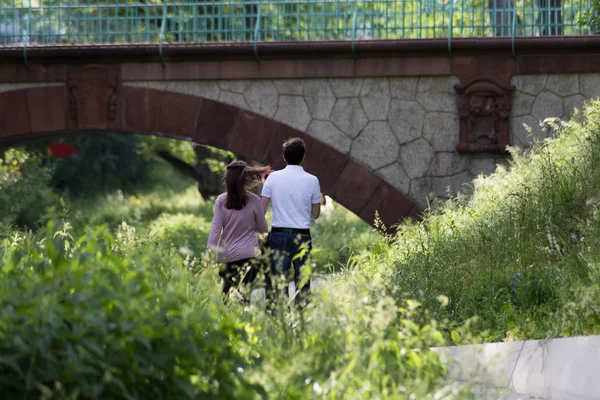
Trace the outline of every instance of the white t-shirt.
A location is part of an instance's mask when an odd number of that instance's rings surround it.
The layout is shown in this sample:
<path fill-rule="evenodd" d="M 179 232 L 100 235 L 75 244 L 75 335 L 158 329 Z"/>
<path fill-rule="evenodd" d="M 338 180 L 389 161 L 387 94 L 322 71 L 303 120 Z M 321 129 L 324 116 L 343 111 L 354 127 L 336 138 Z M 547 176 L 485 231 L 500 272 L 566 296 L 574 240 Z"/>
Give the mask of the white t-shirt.
<path fill-rule="evenodd" d="M 288 165 L 285 169 L 271 173 L 265 181 L 262 191 L 262 196 L 271 199 L 273 212 L 271 223 L 272 227 L 306 229 L 310 228 L 311 212 L 312 204 L 320 204 L 320 185 L 317 177 L 304 171 L 303 167 L 296 165 Z"/>

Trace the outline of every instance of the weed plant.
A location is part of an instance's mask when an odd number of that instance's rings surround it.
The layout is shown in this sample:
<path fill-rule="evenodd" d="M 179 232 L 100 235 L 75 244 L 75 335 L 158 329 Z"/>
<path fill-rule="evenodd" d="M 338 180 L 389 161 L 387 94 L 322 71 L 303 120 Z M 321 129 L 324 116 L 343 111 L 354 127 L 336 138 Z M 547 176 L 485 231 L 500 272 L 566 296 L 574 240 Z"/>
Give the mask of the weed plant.
<path fill-rule="evenodd" d="M 170 242 L 173 247 L 187 251 L 198 258 L 204 253 L 213 213 L 214 198 L 202 199 L 196 188 L 176 171 L 168 167 L 148 171 L 154 189 L 126 195 L 118 191 L 105 197 L 98 197 L 94 200 L 86 199 L 75 200 L 70 205 L 69 219 L 77 231 L 104 225 L 111 229 L 117 228 L 123 221 L 136 228 L 138 232 L 148 233 Z M 331 273 L 348 267 L 352 264 L 352 260 L 360 254 L 370 251 L 372 247 L 380 245 L 381 235 L 358 217 L 336 203 L 331 203 L 328 209 L 311 228 L 314 245 L 312 256 L 313 271 L 322 274 Z M 270 222 L 271 211 L 266 214 Z"/>
<path fill-rule="evenodd" d="M 388 288 L 398 298 L 421 298 L 439 320 L 448 319 L 460 324 L 476 317 L 473 330 L 493 341 L 600 333 L 599 295 L 600 289 L 598 255 L 600 240 L 599 196 L 600 188 L 600 101 L 592 101 L 568 122 L 557 120 L 550 121 L 556 136 L 536 143 L 528 152 L 511 147 L 512 160 L 508 168 L 499 165 L 495 173 L 477 178 L 473 183 L 473 196 L 466 198 L 458 197 L 431 208 L 420 222 L 405 223 L 399 226 L 397 236 L 376 255 L 362 263 L 362 269 L 373 275 L 383 274 L 389 278 Z M 435 311 L 436 297 L 442 293 L 449 298 L 449 306 Z M 452 336 L 455 343 L 463 343 L 456 333 Z"/>
<path fill-rule="evenodd" d="M 220 294 L 218 266 L 202 256 L 212 212 L 212 199 L 200 199 L 197 190 L 167 169 L 147 172 L 155 176 L 158 190 L 126 195 L 118 192 L 104 198 L 70 201 L 53 199 L 45 215 L 30 216 L 41 229 L 21 232 L 13 216 L 0 220 L 0 393 L 6 398 L 178 399 L 337 398 L 448 399 L 468 397 L 468 388 L 447 382 L 445 366 L 431 347 L 457 343 L 600 333 L 600 169 L 600 102 L 595 101 L 569 122 L 553 121 L 558 136 L 535 144 L 529 152 L 513 149 L 510 168 L 500 166 L 494 174 L 474 180 L 472 197 L 452 199 L 429 210 L 421 221 L 402 223 L 393 238 L 382 238 L 339 206 L 313 227 L 317 252 L 313 258 L 317 271 L 339 268 L 343 271 L 317 291 L 302 312 L 280 297 L 272 314 L 265 312 L 264 303 L 243 304 L 232 298 L 225 303 Z M 2 203 L 7 210 L 15 196 L 23 196 L 23 205 L 46 191 L 47 173 L 21 177 L 19 163 L 46 171 L 27 156 L 15 153 L 16 163 L 3 161 Z"/>
<path fill-rule="evenodd" d="M 0 216 L 0 226 L 14 226 L 20 228 L 30 227 L 34 228 L 39 225 L 40 220 L 49 208 L 60 206 L 60 199 L 54 194 L 49 185 L 52 175 L 52 167 L 43 165 L 39 158 L 31 157 L 28 152 L 16 149 L 7 149 L 0 160 L 0 208 L 2 212 Z"/>
<path fill-rule="evenodd" d="M 263 304 L 243 305 L 232 299 L 225 304 L 221 298 L 215 264 L 176 252 L 169 243 L 149 235 L 138 235 L 133 227 L 123 223 L 114 236 L 106 228 L 97 228 L 78 238 L 69 223 L 49 221 L 46 229 L 36 233 L 14 234 L 3 239 L 0 292 L 0 391 L 5 398 L 66 399 L 169 399 L 342 398 L 449 399 L 467 396 L 467 389 L 448 384 L 445 378 L 446 371 L 437 354 L 428 348 L 443 344 L 443 337 L 434 321 L 420 326 L 414 322 L 415 315 L 422 313 L 417 302 L 406 301 L 399 308 L 393 298 L 385 295 L 380 283 L 357 274 L 337 278 L 331 285 L 316 293 L 311 303 L 301 313 L 281 298 L 274 315 L 265 313 Z"/>
<path fill-rule="evenodd" d="M 313 269 L 320 272 L 329 273 L 349 269 L 360 255 L 373 251 L 380 243 L 381 235 L 357 216 L 338 204 L 328 199 L 331 203 L 326 210 L 311 228 L 311 232 L 313 239 L 313 251 L 310 256 L 314 265 Z"/>
<path fill-rule="evenodd" d="M 346 271 L 313 295 L 312 302 L 300 312 L 284 298 L 278 299 L 273 314 L 266 313 L 264 303 L 240 304 L 235 297 L 223 302 L 216 264 L 202 257 L 212 214 L 212 200 L 200 198 L 195 188 L 167 168 L 147 173 L 155 178 L 155 190 L 126 195 L 118 191 L 104 197 L 67 199 L 36 222 L 41 229 L 21 232 L 15 225 L 0 224 L 0 397 L 26 399 L 127 399 L 384 398 L 459 398 L 467 394 L 466 388 L 447 383 L 441 359 L 428 348 L 443 344 L 440 327 L 427 317 L 416 302 L 396 302 L 385 294 L 380 280 L 366 279 L 362 274 Z M 322 251 L 315 254 L 314 265 L 346 265 L 345 258 L 368 248 L 379 235 L 344 209 L 335 205 L 330 216 L 324 216 L 315 228 L 315 240 Z M 16 175 L 11 183 L 11 193 L 30 194 L 31 182 Z M 414 324 L 415 316 L 428 323 Z M 11 162 L 10 173 L 19 168 Z"/>

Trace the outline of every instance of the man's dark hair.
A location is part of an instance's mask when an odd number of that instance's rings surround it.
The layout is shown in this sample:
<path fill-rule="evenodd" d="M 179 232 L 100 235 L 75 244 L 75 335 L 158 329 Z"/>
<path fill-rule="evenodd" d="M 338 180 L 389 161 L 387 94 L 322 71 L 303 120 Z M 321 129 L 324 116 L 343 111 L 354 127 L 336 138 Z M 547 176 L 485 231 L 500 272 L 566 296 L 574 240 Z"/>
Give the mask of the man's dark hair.
<path fill-rule="evenodd" d="M 303 140 L 299 138 L 291 138 L 283 143 L 284 158 L 289 165 L 298 165 L 302 162 L 305 152 L 305 144 Z"/>

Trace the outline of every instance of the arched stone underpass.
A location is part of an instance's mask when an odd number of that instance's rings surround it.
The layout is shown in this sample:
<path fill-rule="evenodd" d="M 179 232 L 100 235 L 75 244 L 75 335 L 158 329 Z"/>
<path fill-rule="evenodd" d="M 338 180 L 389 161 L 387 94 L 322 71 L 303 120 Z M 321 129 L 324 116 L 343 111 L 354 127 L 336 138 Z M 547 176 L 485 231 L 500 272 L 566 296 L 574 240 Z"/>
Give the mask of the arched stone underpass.
<path fill-rule="evenodd" d="M 0 145 L 17 144 L 37 138 L 59 137 L 74 134 L 133 133 L 157 135 L 187 140 L 228 150 L 247 158 L 271 165 L 276 169 L 283 167 L 281 145 L 285 139 L 296 136 L 304 139 L 308 149 L 304 165 L 307 171 L 319 177 L 322 191 L 372 225 L 377 211 L 384 225 L 389 227 L 406 217 L 417 218 L 421 208 L 411 199 L 346 154 L 341 153 L 330 146 L 292 127 L 235 106 L 196 96 L 147 88 L 122 86 L 117 82 L 86 82 L 82 85 L 68 88 L 63 85 L 24 88 L 0 93 Z"/>

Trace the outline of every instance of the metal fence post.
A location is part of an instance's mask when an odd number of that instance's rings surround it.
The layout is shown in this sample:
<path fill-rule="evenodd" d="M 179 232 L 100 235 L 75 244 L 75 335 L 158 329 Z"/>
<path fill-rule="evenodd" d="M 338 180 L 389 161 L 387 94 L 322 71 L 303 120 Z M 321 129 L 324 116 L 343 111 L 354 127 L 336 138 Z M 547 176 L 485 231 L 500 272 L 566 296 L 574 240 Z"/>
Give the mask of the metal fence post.
<path fill-rule="evenodd" d="M 163 7 L 163 18 L 161 24 L 161 29 L 159 37 L 159 55 L 162 67 L 165 68 L 165 65 L 163 57 L 163 45 L 162 47 L 163 38 L 165 34 L 165 29 L 167 14 L 167 7 L 166 2 Z"/>
<path fill-rule="evenodd" d="M 450 56 L 452 52 L 452 48 L 453 22 L 453 18 L 454 2 L 453 0 L 449 0 L 450 4 L 450 19 L 449 23 L 448 42 L 448 52 Z"/>
<path fill-rule="evenodd" d="M 262 9 L 262 0 L 260 0 L 258 7 L 257 14 L 257 18 L 255 26 L 254 35 L 254 44 L 253 44 L 255 59 L 256 57 L 257 62 L 261 62 L 258 54 L 257 43 L 258 38 L 260 29 L 260 25 Z"/>
<path fill-rule="evenodd" d="M 511 39 L 511 44 L 512 56 L 514 57 L 516 56 L 515 47 L 516 26 L 517 19 L 516 16 L 516 1 L 514 1 L 513 4 L 513 16 L 512 20 Z"/>
<path fill-rule="evenodd" d="M 352 21 L 351 40 L 352 38 L 352 54 L 353 58 L 356 58 L 355 42 L 356 30 L 357 10 L 357 0 L 355 0 L 354 3 L 354 7 Z"/>

